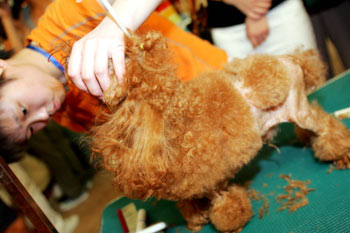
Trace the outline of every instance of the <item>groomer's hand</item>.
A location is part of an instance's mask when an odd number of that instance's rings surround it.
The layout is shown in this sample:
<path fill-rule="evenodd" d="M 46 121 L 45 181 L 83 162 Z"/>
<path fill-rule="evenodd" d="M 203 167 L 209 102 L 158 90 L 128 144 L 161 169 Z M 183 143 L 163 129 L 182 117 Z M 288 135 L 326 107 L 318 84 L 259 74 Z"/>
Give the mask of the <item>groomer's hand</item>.
<path fill-rule="evenodd" d="M 112 59 L 114 69 L 119 83 L 122 83 L 125 69 L 124 50 L 124 34 L 120 29 L 110 18 L 106 17 L 96 28 L 87 34 L 81 39 L 74 44 L 69 60 L 68 69 L 68 75 L 76 86 L 80 89 L 100 98 L 101 100 L 103 97 L 103 92 L 107 90 L 111 82 L 109 75 L 108 60 Z"/>
<path fill-rule="evenodd" d="M 224 3 L 234 6 L 237 8 L 244 14 L 249 18 L 257 20 L 264 16 L 269 10 L 271 6 L 272 2 L 272 0 L 223 0 Z"/>
<path fill-rule="evenodd" d="M 246 34 L 248 39 L 251 43 L 254 48 L 255 48 L 262 44 L 266 39 L 269 33 L 269 29 L 267 17 L 263 16 L 261 19 L 257 20 L 252 19 L 248 17 L 246 18 L 245 22 L 246 30 Z"/>

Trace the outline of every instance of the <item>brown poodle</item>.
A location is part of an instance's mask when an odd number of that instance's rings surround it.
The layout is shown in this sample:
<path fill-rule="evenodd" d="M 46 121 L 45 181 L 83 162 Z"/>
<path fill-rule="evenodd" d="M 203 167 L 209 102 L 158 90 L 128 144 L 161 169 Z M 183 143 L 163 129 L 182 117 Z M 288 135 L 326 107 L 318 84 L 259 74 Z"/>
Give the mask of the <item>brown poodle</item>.
<path fill-rule="evenodd" d="M 251 161 L 265 142 L 273 137 L 273 127 L 282 122 L 293 122 L 301 128 L 312 132 L 311 145 L 317 158 L 323 161 L 333 161 L 341 168 L 349 168 L 350 160 L 350 133 L 344 125 L 316 105 L 309 105 L 306 94 L 323 83 L 325 70 L 316 52 L 310 51 L 282 56 L 254 55 L 242 60 L 238 59 L 226 65 L 223 70 L 203 73 L 189 82 L 180 82 L 176 75 L 176 66 L 171 63 L 171 55 L 167 48 L 166 39 L 156 32 L 150 32 L 126 38 L 126 54 L 127 60 L 125 82 L 121 87 L 115 82 L 106 94 L 105 101 L 111 112 L 104 116 L 103 122 L 92 130 L 92 149 L 96 155 L 102 156 L 105 167 L 115 174 L 115 181 L 122 192 L 129 198 L 147 199 L 152 196 L 157 198 L 178 201 L 178 206 L 188 224 L 188 228 L 197 231 L 209 221 L 221 232 L 238 231 L 248 222 L 252 215 L 252 208 L 246 192 L 243 188 L 229 182 L 241 168 Z"/>

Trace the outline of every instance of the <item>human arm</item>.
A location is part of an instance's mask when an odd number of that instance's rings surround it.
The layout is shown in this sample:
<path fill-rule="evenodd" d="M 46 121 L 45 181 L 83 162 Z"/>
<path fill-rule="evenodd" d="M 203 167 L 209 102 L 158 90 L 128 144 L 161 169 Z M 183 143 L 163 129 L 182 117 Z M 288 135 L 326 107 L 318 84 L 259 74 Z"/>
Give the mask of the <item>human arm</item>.
<path fill-rule="evenodd" d="M 103 93 L 109 86 L 111 82 L 108 72 L 108 59 L 112 59 L 114 69 L 119 83 L 122 83 L 125 68 L 124 51 L 124 34 L 113 20 L 107 16 L 101 22 L 97 27 L 75 43 L 73 46 L 68 66 L 68 75 L 78 88 L 100 98 L 103 98 Z M 137 29 L 148 17 L 162 0 L 116 0 L 112 5 L 122 24 L 127 28 L 133 31 Z"/>
<path fill-rule="evenodd" d="M 266 15 L 269 10 L 271 6 L 272 2 L 271 0 L 222 0 L 227 4 L 232 5 L 240 10 L 244 14 L 246 15 L 245 25 L 246 27 L 246 34 L 248 39 L 251 43 L 254 48 L 258 47 L 265 40 L 269 33 L 269 28 L 267 20 Z"/>
<path fill-rule="evenodd" d="M 23 42 L 22 42 L 15 26 L 14 21 L 11 14 L 11 10 L 7 2 L 4 2 L 0 3 L 0 13 L 1 21 L 3 25 L 6 35 L 9 41 L 14 52 L 16 53 L 21 50 L 24 46 Z"/>

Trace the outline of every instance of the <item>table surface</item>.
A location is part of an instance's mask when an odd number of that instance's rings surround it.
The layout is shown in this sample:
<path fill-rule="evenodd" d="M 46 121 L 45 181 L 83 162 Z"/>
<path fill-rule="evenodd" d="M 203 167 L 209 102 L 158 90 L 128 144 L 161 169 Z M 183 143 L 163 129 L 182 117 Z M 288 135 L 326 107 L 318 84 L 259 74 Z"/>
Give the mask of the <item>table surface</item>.
<path fill-rule="evenodd" d="M 281 124 L 281 129 L 274 142 L 280 149 L 280 154 L 272 147 L 264 146 L 257 157 L 236 176 L 235 181 L 239 182 L 252 181 L 250 187 L 263 194 L 268 200 L 269 206 L 267 215 L 260 219 L 257 213 L 263 205 L 263 201 L 252 201 L 253 210 L 255 214 L 241 232 L 245 233 L 265 232 L 270 233 L 299 233 L 303 232 L 308 233 L 314 232 L 321 233 L 339 232 L 343 233 L 350 232 L 350 170 L 334 170 L 329 174 L 330 164 L 320 162 L 313 157 L 313 152 L 299 143 L 294 134 L 293 125 L 289 124 Z M 170 227 L 165 231 L 170 233 L 187 232 L 184 221 L 174 202 L 166 201 L 149 200 L 145 202 L 136 200 L 131 200 L 124 197 L 110 203 L 103 211 L 101 229 L 101 233 L 119 233 L 123 232 L 116 213 L 117 209 L 133 201 L 137 208 L 144 208 L 147 212 L 147 223 L 151 224 L 160 221 L 165 221 Z M 348 70 L 328 82 L 321 88 L 310 95 L 309 100 L 316 100 L 328 113 L 350 106 L 350 71 Z M 278 176 L 282 174 L 290 175 L 292 179 L 305 181 L 310 180 L 308 187 L 316 189 L 307 195 L 309 202 L 307 206 L 303 207 L 292 213 L 287 210 L 278 211 L 281 205 L 275 199 L 278 194 L 285 194 L 283 187 L 288 184 Z M 212 225 L 208 224 L 199 232 L 216 232 Z M 350 118 L 342 121 L 350 128 Z"/>

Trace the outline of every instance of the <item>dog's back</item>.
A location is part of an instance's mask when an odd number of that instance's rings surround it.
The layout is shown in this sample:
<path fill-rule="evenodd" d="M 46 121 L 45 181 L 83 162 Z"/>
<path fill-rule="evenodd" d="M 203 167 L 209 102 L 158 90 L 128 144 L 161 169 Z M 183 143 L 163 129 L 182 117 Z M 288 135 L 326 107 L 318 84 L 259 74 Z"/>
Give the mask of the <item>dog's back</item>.
<path fill-rule="evenodd" d="M 249 105 L 256 121 L 259 126 L 260 134 L 268 140 L 274 136 L 273 127 L 282 122 L 297 122 L 302 112 L 306 116 L 308 111 L 307 94 L 321 86 L 325 80 L 326 68 L 319 55 L 315 50 L 302 51 L 296 51 L 293 55 L 274 56 L 263 54 L 252 55 L 244 59 L 236 59 L 225 66 L 225 71 L 232 76 L 233 84 L 242 94 Z"/>

